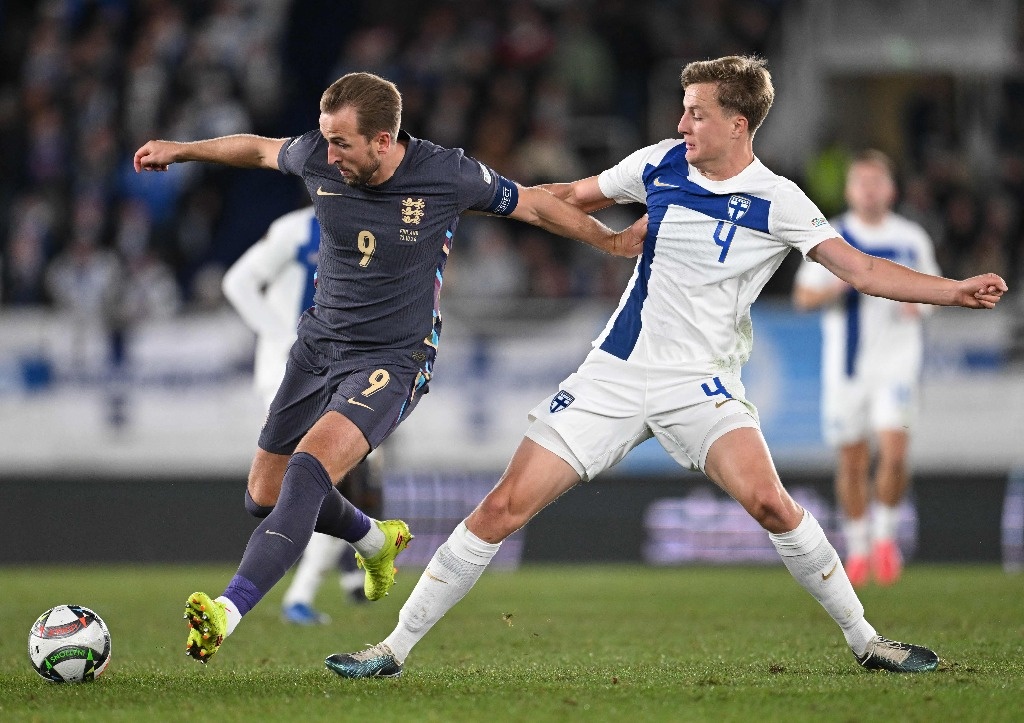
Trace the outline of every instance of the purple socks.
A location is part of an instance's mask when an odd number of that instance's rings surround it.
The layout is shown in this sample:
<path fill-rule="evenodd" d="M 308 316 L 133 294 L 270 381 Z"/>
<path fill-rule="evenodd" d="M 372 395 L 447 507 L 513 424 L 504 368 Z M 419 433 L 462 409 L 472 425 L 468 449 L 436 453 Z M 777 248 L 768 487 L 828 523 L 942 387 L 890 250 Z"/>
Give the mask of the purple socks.
<path fill-rule="evenodd" d="M 291 456 L 284 477 L 278 502 L 252 534 L 237 572 L 223 593 L 236 604 L 241 616 L 251 610 L 301 556 L 315 529 L 348 540 L 358 540 L 368 532 L 370 520 L 336 490 L 322 464 L 309 453 L 299 452 Z"/>

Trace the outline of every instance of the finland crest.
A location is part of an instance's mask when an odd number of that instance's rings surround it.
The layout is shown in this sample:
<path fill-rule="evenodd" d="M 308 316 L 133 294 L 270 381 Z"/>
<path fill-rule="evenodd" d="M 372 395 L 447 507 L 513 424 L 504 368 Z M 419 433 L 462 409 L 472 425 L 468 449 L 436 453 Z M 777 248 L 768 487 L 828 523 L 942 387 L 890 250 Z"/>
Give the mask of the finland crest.
<path fill-rule="evenodd" d="M 730 221 L 735 222 L 742 218 L 747 212 L 751 205 L 751 200 L 741 195 L 731 195 L 728 201 L 727 210 Z"/>
<path fill-rule="evenodd" d="M 574 396 L 564 390 L 560 390 L 553 398 L 550 404 L 549 409 L 551 413 L 555 413 L 564 409 L 571 405 L 575 400 Z"/>

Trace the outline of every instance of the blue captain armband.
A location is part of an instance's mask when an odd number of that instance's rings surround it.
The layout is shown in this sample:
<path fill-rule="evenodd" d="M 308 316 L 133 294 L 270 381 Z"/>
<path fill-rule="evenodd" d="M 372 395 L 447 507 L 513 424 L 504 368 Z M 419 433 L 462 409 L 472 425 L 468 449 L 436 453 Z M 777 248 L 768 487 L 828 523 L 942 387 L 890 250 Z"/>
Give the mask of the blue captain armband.
<path fill-rule="evenodd" d="M 514 211 L 518 203 L 519 194 L 517 185 L 513 182 L 499 175 L 497 175 L 498 189 L 491 203 L 485 210 L 485 212 L 503 216 L 508 216 Z"/>

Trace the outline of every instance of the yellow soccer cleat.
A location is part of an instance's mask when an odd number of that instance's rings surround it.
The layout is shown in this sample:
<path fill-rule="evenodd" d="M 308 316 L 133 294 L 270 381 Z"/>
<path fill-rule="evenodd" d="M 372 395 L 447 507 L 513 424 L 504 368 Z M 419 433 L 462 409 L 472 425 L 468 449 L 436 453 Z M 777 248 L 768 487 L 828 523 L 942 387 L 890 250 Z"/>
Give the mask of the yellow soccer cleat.
<path fill-rule="evenodd" d="M 395 558 L 407 547 L 412 538 L 407 524 L 400 520 L 373 521 L 385 535 L 385 544 L 378 554 L 370 558 L 365 558 L 359 554 L 355 555 L 358 567 L 365 571 L 364 594 L 371 601 L 378 600 L 387 595 L 394 584 L 397 569 L 394 565 Z"/>
<path fill-rule="evenodd" d="M 219 649 L 227 633 L 227 618 L 224 605 L 202 592 L 196 592 L 188 597 L 184 616 L 189 622 L 189 632 L 187 642 L 186 654 L 205 664 Z"/>

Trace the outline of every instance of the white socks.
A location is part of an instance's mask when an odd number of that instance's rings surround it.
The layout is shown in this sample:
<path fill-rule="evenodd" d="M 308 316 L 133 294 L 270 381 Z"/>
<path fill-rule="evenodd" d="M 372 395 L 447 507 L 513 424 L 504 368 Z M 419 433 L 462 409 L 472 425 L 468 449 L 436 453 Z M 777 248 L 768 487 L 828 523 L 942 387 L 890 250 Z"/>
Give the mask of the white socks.
<path fill-rule="evenodd" d="M 847 545 L 848 557 L 865 557 L 869 555 L 871 539 L 869 532 L 869 520 L 867 515 L 857 519 L 844 519 L 842 523 L 843 530 Z"/>
<path fill-rule="evenodd" d="M 825 536 L 819 524 L 806 509 L 802 521 L 794 530 L 779 534 L 770 533 L 769 536 L 791 574 L 824 608 L 841 627 L 848 644 L 857 655 L 863 655 L 870 640 L 876 635 L 876 630 L 864 619 L 864 609 L 848 578 L 837 553 Z"/>
<path fill-rule="evenodd" d="M 238 612 L 237 607 L 230 599 L 223 596 L 219 596 L 214 600 L 224 604 L 227 621 L 227 629 L 225 637 L 233 633 L 243 616 Z"/>
<path fill-rule="evenodd" d="M 894 540 L 898 521 L 898 507 L 877 503 L 873 511 L 873 528 L 872 533 L 874 541 L 887 540 Z"/>
<path fill-rule="evenodd" d="M 895 539 L 899 516 L 899 511 L 898 507 L 876 503 L 870 508 L 869 513 L 858 519 L 843 518 L 842 527 L 847 544 L 848 556 L 861 556 L 865 557 L 870 554 L 872 542 Z"/>
<path fill-rule="evenodd" d="M 369 530 L 366 535 L 358 540 L 350 543 L 355 550 L 365 558 L 371 558 L 380 553 L 385 543 L 386 538 L 383 532 L 378 525 L 376 520 L 371 518 L 371 522 Z"/>
<path fill-rule="evenodd" d="M 465 596 L 479 578 L 502 543 L 487 543 L 469 531 L 464 520 L 435 553 L 414 589 L 399 613 L 399 624 L 383 642 L 389 646 L 399 663 L 403 663 L 410 651 L 440 618 Z"/>
<path fill-rule="evenodd" d="M 283 598 L 283 607 L 299 603 L 311 606 L 326 572 L 335 568 L 342 550 L 348 546 L 343 540 L 321 533 L 314 533 L 301 557 L 290 585 Z M 376 524 L 370 526 L 376 529 Z"/>

